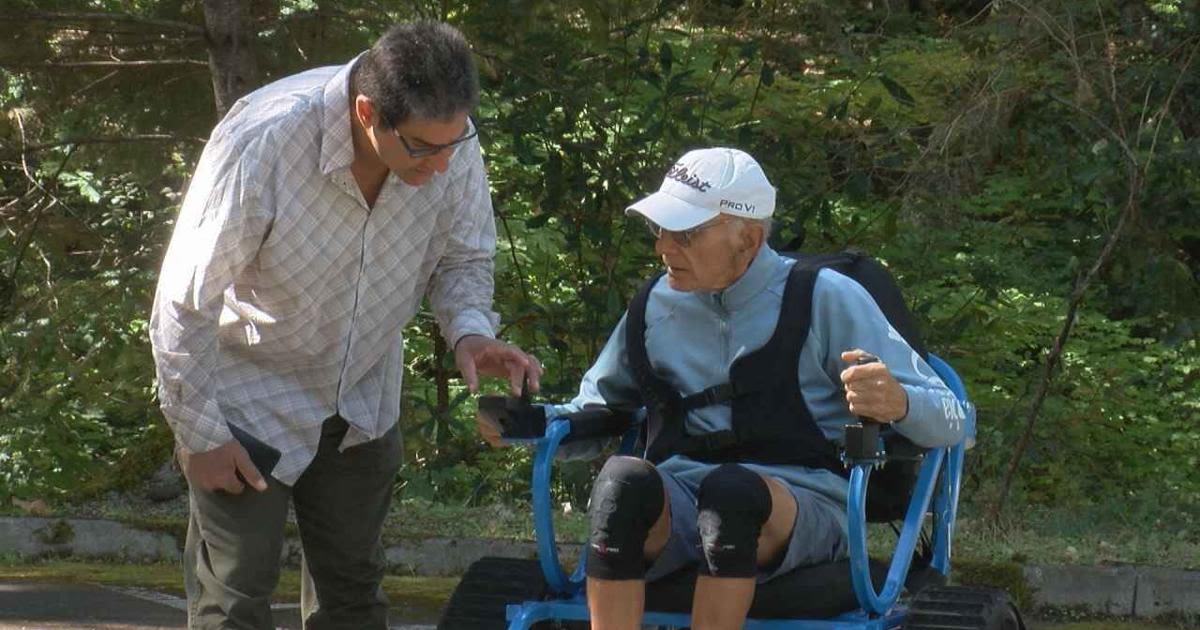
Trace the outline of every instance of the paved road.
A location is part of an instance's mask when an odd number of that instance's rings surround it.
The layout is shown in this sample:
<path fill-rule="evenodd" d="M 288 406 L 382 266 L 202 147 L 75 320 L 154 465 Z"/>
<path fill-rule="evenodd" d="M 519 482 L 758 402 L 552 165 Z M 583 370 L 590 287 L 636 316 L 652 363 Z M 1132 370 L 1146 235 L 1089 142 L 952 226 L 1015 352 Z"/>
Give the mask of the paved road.
<path fill-rule="evenodd" d="M 185 628 L 184 601 L 178 597 L 141 589 L 92 585 L 19 582 L 0 580 L 0 630 L 148 630 Z M 392 630 L 434 630 L 439 611 L 405 609 L 399 607 L 391 610 Z M 275 622 L 280 629 L 300 629 L 298 605 L 275 606 Z M 1087 625 L 1088 630 L 1170 630 L 1167 626 L 1144 622 L 1120 623 Z M 1055 630 L 1059 624 L 1026 618 L 1029 630 Z"/>
<path fill-rule="evenodd" d="M 143 630 L 186 627 L 185 603 L 180 598 L 142 589 L 72 584 L 55 584 L 0 581 L 0 630 Z M 436 622 L 436 612 L 398 608 L 390 614 L 394 630 L 432 630 Z M 274 608 L 278 628 L 300 629 L 298 605 L 281 605 Z"/>

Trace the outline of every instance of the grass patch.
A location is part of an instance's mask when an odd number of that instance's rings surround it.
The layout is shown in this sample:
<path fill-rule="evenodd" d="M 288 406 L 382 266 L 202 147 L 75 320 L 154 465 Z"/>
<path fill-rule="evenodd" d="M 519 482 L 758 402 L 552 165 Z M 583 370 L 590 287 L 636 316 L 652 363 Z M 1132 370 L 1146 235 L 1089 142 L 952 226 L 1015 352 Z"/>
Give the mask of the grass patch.
<path fill-rule="evenodd" d="M 965 509 L 955 533 L 954 550 L 957 558 L 980 561 L 1080 565 L 1125 564 L 1158 566 L 1182 569 L 1200 569 L 1200 532 L 1188 518 L 1169 514 L 1114 515 L 1110 511 L 1111 505 L 1070 509 L 1024 508 L 1019 516 L 1005 518 L 998 524 L 985 522 L 975 510 Z"/>
<path fill-rule="evenodd" d="M 393 515 L 387 521 L 385 539 L 391 541 L 434 536 L 449 538 L 491 538 L 515 540 L 535 540 L 532 507 L 526 503 L 500 504 L 472 507 L 438 504 L 420 500 L 406 500 L 393 507 Z M 588 531 L 587 515 L 583 512 L 558 510 L 553 514 L 555 537 L 559 542 L 575 542 L 584 540 Z"/>
<path fill-rule="evenodd" d="M 183 596 L 183 583 L 182 568 L 176 564 L 159 563 L 145 564 L 122 564 L 92 563 L 56 560 L 24 563 L 10 559 L 0 563 L 0 580 L 16 580 L 61 583 L 84 583 L 143 588 Z M 458 582 L 458 578 L 399 576 L 387 575 L 382 586 L 393 604 L 438 611 L 449 597 Z M 273 599 L 278 602 L 299 602 L 300 584 L 300 571 L 286 569 L 281 572 L 280 581 Z"/>
<path fill-rule="evenodd" d="M 473 506 L 435 503 L 420 499 L 395 500 L 385 524 L 384 539 L 390 543 L 407 539 L 432 537 L 455 538 L 492 538 L 514 540 L 534 540 L 532 509 L 527 502 Z M 182 543 L 187 529 L 188 510 L 186 497 L 162 503 L 155 503 L 126 496 L 103 501 L 90 501 L 85 503 L 51 505 L 46 518 L 98 518 L 116 521 L 138 529 L 171 534 Z M 586 513 L 558 510 L 554 516 L 556 538 L 561 542 L 581 541 L 587 534 L 588 527 Z M 23 516 L 23 512 L 12 506 L 0 509 L 0 515 Z M 284 531 L 290 536 L 298 535 L 295 524 L 290 515 Z"/>
<path fill-rule="evenodd" d="M 956 528 L 954 544 L 955 562 L 1082 565 L 1123 564 L 1158 566 L 1181 569 L 1200 569 L 1200 530 L 1171 518 L 1152 518 L 1150 514 L 1117 518 L 1099 508 L 1056 509 L 1024 507 L 1018 516 L 1007 516 L 998 524 L 986 522 L 972 506 L 963 506 Z M 534 540 L 532 509 L 526 502 L 477 506 L 445 505 L 417 499 L 396 500 L 385 526 L 384 538 L 388 545 L 409 539 L 430 537 Z M 176 505 L 147 505 L 117 502 L 98 507 L 94 503 L 82 516 L 115 520 L 140 529 L 169 533 L 182 542 L 187 526 L 186 500 Z M 589 529 L 586 513 L 581 509 L 554 511 L 556 540 L 568 543 L 583 541 Z M 887 526 L 873 526 L 869 546 L 873 556 L 889 556 L 896 539 Z M 54 507 L 52 517 L 81 516 L 80 512 L 69 505 Z M 295 525 L 287 524 L 288 535 L 295 535 Z"/>
<path fill-rule="evenodd" d="M 1022 508 L 1018 515 L 1005 516 L 1000 523 L 987 522 L 981 515 L 982 510 L 968 505 L 960 509 L 953 540 L 953 566 L 956 570 L 963 565 L 996 564 L 1095 565 L 1118 564 L 1157 566 L 1179 569 L 1200 569 L 1200 531 L 1186 519 L 1167 516 L 1152 519 L 1150 514 L 1134 517 L 1114 516 L 1106 507 L 1072 509 Z M 887 525 L 872 525 L 868 542 L 870 553 L 878 557 L 889 557 L 897 539 Z"/>
<path fill-rule="evenodd" d="M 122 519 L 114 519 L 134 528 L 147 531 L 166 534 L 174 537 L 181 549 L 185 539 L 189 521 L 185 518 L 169 517 L 143 517 L 129 516 Z"/>
<path fill-rule="evenodd" d="M 140 587 L 181 595 L 183 591 L 182 574 L 179 565 L 163 564 L 121 564 L 91 563 L 67 561 L 23 562 L 10 560 L 0 565 L 0 579 L 61 583 L 93 583 L 117 586 Z"/>
<path fill-rule="evenodd" d="M 1149 497 L 1133 496 L 1095 506 L 1036 507 L 1013 502 L 1000 524 L 985 521 L 982 505 L 962 504 L 953 547 L 956 566 L 960 563 L 1069 564 L 1074 565 L 1129 564 L 1200 570 L 1200 530 L 1193 525 L 1195 515 L 1167 507 Z M 527 500 L 476 506 L 436 503 L 422 499 L 400 498 L 394 501 L 383 533 L 387 544 L 426 537 L 534 540 L 532 509 Z M 131 495 L 110 494 L 102 499 L 71 504 L 52 504 L 48 516 L 104 518 L 118 521 L 137 528 L 168 533 L 182 542 L 187 524 L 187 497 L 157 504 Z M 584 506 L 565 507 L 554 512 L 555 536 L 560 543 L 582 542 L 589 528 Z M 886 527 L 873 529 L 869 543 L 872 556 L 888 556 L 896 538 Z M 0 513 L 20 514 L 14 506 L 0 506 Z M 288 534 L 295 535 L 294 523 L 288 523 Z"/>

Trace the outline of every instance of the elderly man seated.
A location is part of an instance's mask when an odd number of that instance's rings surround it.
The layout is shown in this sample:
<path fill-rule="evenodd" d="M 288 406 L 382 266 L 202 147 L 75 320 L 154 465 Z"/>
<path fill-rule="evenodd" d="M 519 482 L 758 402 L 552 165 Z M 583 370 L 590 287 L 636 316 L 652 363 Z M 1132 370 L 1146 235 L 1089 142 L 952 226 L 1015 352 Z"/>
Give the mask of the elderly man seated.
<path fill-rule="evenodd" d="M 646 459 L 615 455 L 606 462 L 593 488 L 589 509 L 591 528 L 587 551 L 586 590 L 593 629 L 639 628 L 646 583 L 691 565 L 699 569 L 692 612 L 694 629 L 741 628 L 758 584 L 800 566 L 836 561 L 847 554 L 846 482 L 836 450 L 843 426 L 860 416 L 891 424 L 899 433 L 923 447 L 950 445 L 960 440 L 962 411 L 953 395 L 889 323 L 869 293 L 855 281 L 830 269 L 792 274 L 794 262 L 766 245 L 776 194 L 758 163 L 749 154 L 725 147 L 690 151 L 669 169 L 659 190 L 627 209 L 647 222 L 666 271 L 633 302 L 581 384 L 578 396 L 567 405 L 547 406 L 543 413 L 552 417 L 599 404 L 617 409 L 647 408 Z M 865 356 L 879 361 L 859 365 Z M 576 454 L 588 444 L 574 444 Z"/>

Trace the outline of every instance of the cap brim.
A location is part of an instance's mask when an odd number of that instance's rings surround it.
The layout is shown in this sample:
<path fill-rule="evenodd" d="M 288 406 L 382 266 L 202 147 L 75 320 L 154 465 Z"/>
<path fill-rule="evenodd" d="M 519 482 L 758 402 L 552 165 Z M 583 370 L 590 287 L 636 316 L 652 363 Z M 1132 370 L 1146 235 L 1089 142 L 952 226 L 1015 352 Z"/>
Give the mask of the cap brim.
<path fill-rule="evenodd" d="M 681 231 L 695 227 L 719 215 L 720 213 L 697 206 L 668 193 L 658 191 L 635 203 L 626 208 L 626 215 L 637 213 L 642 215 L 666 230 L 675 231 Z"/>

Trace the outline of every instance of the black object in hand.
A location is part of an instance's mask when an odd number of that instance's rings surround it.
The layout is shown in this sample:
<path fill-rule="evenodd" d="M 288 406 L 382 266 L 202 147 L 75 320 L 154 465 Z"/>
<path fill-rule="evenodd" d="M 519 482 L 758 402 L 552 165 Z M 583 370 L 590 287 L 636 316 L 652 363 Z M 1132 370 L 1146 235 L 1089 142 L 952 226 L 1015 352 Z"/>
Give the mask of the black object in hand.
<path fill-rule="evenodd" d="M 502 437 L 508 439 L 532 439 L 542 437 L 545 432 L 546 422 L 545 411 L 542 405 L 531 404 L 527 394 L 519 397 L 487 395 L 478 397 L 478 408 L 481 415 L 498 423 Z"/>
<path fill-rule="evenodd" d="M 876 356 L 865 352 L 855 360 L 855 365 L 864 365 L 879 362 L 879 358 Z"/>
<path fill-rule="evenodd" d="M 878 460 L 886 455 L 880 447 L 880 424 L 873 419 L 863 416 L 858 416 L 859 424 L 848 424 L 844 426 L 845 455 L 848 460 Z M 855 365 L 863 365 L 880 362 L 877 356 L 868 353 L 864 353 L 855 360 Z"/>
<path fill-rule="evenodd" d="M 268 445 L 234 424 L 226 423 L 232 434 L 247 452 L 250 460 L 264 478 L 271 474 L 281 457 L 281 452 L 277 449 Z"/>

